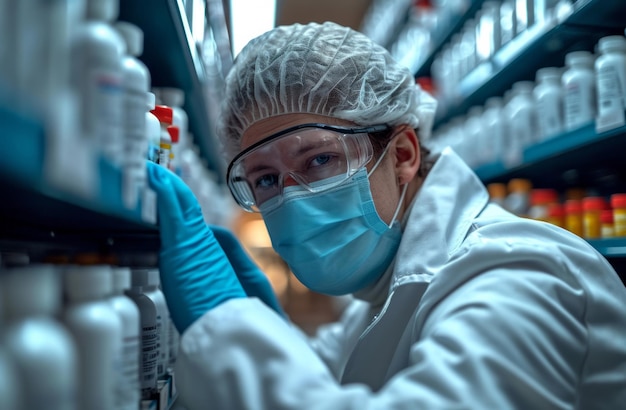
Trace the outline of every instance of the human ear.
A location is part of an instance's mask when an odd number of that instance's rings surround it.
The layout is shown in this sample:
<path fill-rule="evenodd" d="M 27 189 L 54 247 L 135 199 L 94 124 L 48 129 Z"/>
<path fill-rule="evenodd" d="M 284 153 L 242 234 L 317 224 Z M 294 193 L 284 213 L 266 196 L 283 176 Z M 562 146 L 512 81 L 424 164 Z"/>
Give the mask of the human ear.
<path fill-rule="evenodd" d="M 395 171 L 397 176 L 398 184 L 401 185 L 408 183 L 414 178 L 420 168 L 421 162 L 419 139 L 414 129 L 409 126 L 404 126 L 398 135 L 393 139 L 396 163 L 395 164 Z"/>

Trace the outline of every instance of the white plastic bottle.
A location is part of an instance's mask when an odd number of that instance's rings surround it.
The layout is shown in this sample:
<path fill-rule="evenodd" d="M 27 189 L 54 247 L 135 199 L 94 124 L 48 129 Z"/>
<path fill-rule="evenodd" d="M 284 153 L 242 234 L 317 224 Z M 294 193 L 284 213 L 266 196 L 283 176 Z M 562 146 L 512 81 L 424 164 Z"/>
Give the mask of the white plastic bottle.
<path fill-rule="evenodd" d="M 139 310 L 136 305 L 124 292 L 131 284 L 131 274 L 129 268 L 112 268 L 113 280 L 113 295 L 110 300 L 113 307 L 120 317 L 122 324 L 122 350 L 121 375 L 117 378 L 116 409 L 121 410 L 137 410 L 141 400 L 140 381 L 140 334 L 141 330 Z"/>
<path fill-rule="evenodd" d="M 576 129 L 593 121 L 596 114 L 596 98 L 594 64 L 594 57 L 590 52 L 584 51 L 575 51 L 565 55 L 566 70 L 562 75 L 561 80 L 564 96 L 564 129 L 569 130 Z"/>
<path fill-rule="evenodd" d="M 510 99 L 506 105 L 505 111 L 510 141 L 508 145 L 508 151 L 507 160 L 509 164 L 519 164 L 522 158 L 523 149 L 527 147 L 536 141 L 533 91 L 534 86 L 533 82 L 525 81 L 521 81 L 513 84 Z"/>
<path fill-rule="evenodd" d="M 110 267 L 103 266 L 84 266 L 68 267 L 64 274 L 65 290 L 68 305 L 64 313 L 64 321 L 76 341 L 79 357 L 78 409 L 109 410 L 115 408 L 117 385 L 117 378 L 121 374 L 119 362 L 122 336 L 122 322 L 109 301 L 113 289 Z"/>
<path fill-rule="evenodd" d="M 484 141 L 483 146 L 483 158 L 484 163 L 491 163 L 501 158 L 503 154 L 505 137 L 503 121 L 502 122 L 503 110 L 503 102 L 501 97 L 489 97 L 485 104 L 485 109 L 482 116 L 483 128 L 483 136 L 481 137 Z"/>
<path fill-rule="evenodd" d="M 73 39 L 71 80 L 81 99 L 80 131 L 83 136 L 94 143 L 97 150 L 115 164 L 121 165 L 123 156 L 122 123 L 123 103 L 123 79 L 121 58 L 125 50 L 124 40 L 110 24 L 118 15 L 119 0 L 87 0 L 86 21 L 79 25 Z"/>
<path fill-rule="evenodd" d="M 623 112 L 626 105 L 626 38 L 622 36 L 609 36 L 600 39 L 598 43 L 598 49 L 601 55 L 595 61 L 596 84 L 598 103 L 598 117 L 604 117 L 614 115 L 615 112 Z"/>
<path fill-rule="evenodd" d="M 124 39 L 127 47 L 127 52 L 122 59 L 123 87 L 123 144 L 124 190 L 123 198 L 127 207 L 132 209 L 136 206 L 139 196 L 146 184 L 146 174 L 145 159 L 147 155 L 148 145 L 146 130 L 146 93 L 150 91 L 151 79 L 149 70 L 137 57 L 143 53 L 143 31 L 135 25 L 127 22 L 116 22 L 115 27 Z"/>
<path fill-rule="evenodd" d="M 173 340 L 170 336 L 170 324 L 171 320 L 165 297 L 160 287 L 160 275 L 158 269 L 150 269 L 148 277 L 148 290 L 152 293 L 152 297 L 156 304 L 159 315 L 162 319 L 162 327 L 160 331 L 160 337 L 162 348 L 160 352 L 160 359 L 157 371 L 159 377 L 166 375 L 170 359 L 170 352 L 173 348 L 172 344 Z"/>
<path fill-rule="evenodd" d="M 59 274 L 52 265 L 32 265 L 7 270 L 2 273 L 1 282 L 2 296 L 7 323 L 4 334 L 4 340 L 8 357 L 14 362 L 20 387 L 20 401 L 23 409 L 49 409 L 53 410 L 80 409 L 76 402 L 77 384 L 77 355 L 76 346 L 69 332 L 55 317 L 61 307 L 61 286 Z"/>
<path fill-rule="evenodd" d="M 159 157 L 161 128 L 159 120 L 152 112 L 156 106 L 156 98 L 154 93 L 148 92 L 146 96 L 148 112 L 145 114 L 146 118 L 146 133 L 148 144 L 147 159 L 150 161 L 158 164 Z"/>
<path fill-rule="evenodd" d="M 482 147 L 482 136 L 483 131 L 481 117 L 483 111 L 481 106 L 473 106 L 468 110 L 468 114 L 464 126 L 464 149 L 465 153 L 464 160 L 470 167 L 474 168 L 480 164 L 480 159 Z"/>
<path fill-rule="evenodd" d="M 162 323 L 156 303 L 151 296 L 153 295 L 148 289 L 148 282 L 149 270 L 145 269 L 133 269 L 131 272 L 131 287 L 125 292 L 128 297 L 132 299 L 140 311 L 141 327 L 141 373 L 140 380 L 142 399 L 149 399 L 157 389 L 157 374 L 161 345 L 160 346 L 159 331 Z"/>
<path fill-rule="evenodd" d="M 159 148 L 160 146 L 158 164 L 169 169 L 170 165 L 170 155 L 172 140 L 169 131 L 166 129 L 173 124 L 173 112 L 172 108 L 164 105 L 156 105 L 155 109 L 151 111 L 158 119 L 160 123 L 160 141 Z"/>
<path fill-rule="evenodd" d="M 563 96 L 561 84 L 561 69 L 554 67 L 547 67 L 539 69 L 536 73 L 536 84 L 533 93 L 535 101 L 535 111 L 538 135 L 540 140 L 544 140 L 555 136 L 559 134 L 563 131 Z"/>
<path fill-rule="evenodd" d="M 185 95 L 183 90 L 177 88 L 167 87 L 161 87 L 159 90 L 159 95 L 164 104 L 172 108 L 173 110 L 173 124 L 179 128 L 179 142 L 172 147 L 174 151 L 174 160 L 172 165 L 172 169 L 177 175 L 181 176 L 181 161 L 183 154 L 183 150 L 187 148 L 189 139 L 188 132 L 188 116 L 183 107 L 185 100 Z"/>

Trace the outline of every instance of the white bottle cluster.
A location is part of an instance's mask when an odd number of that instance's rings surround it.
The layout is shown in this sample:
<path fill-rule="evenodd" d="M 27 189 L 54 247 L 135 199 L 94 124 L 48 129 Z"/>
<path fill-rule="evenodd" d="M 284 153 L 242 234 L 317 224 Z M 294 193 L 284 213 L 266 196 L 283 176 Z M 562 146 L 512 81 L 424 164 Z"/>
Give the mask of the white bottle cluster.
<path fill-rule="evenodd" d="M 119 0 L 26 0 L 18 2 L 0 1 L 0 103 L 43 120 L 46 130 L 44 175 L 55 187 L 91 198 L 99 196 L 101 158 L 121 171 L 123 192 L 118 192 L 125 207 L 134 211 L 145 202 L 154 203 L 155 199 L 147 184 L 146 159 L 154 161 L 180 175 L 193 190 L 206 212 L 207 222 L 226 221 L 235 208 L 229 194 L 216 183 L 216 176 L 202 159 L 190 133 L 186 114 L 184 110 L 185 95 L 182 90 L 167 87 L 153 88 L 150 71 L 141 60 L 144 43 L 143 30 L 130 22 L 119 21 Z M 155 213 L 144 218 L 154 223 Z M 155 126 L 155 118 L 159 124 L 158 136 Z"/>
<path fill-rule="evenodd" d="M 565 55 L 565 67 L 544 67 L 536 72 L 535 81 L 518 81 L 501 97 L 489 98 L 483 107 L 471 107 L 466 116 L 454 118 L 436 130 L 432 142 L 433 149 L 439 150 L 448 145 L 458 152 L 470 166 L 475 167 L 500 160 L 507 166 L 514 166 L 520 163 L 525 148 L 562 134 L 594 123 L 597 132 L 624 125 L 624 114 L 626 107 L 626 37 L 617 35 L 600 38 L 597 47 L 599 55 L 595 55 L 588 51 L 574 51 Z"/>
<path fill-rule="evenodd" d="M 133 269 L 103 265 L 79 266 L 59 266 L 43 264 L 33 264 L 19 267 L 3 268 L 0 272 L 2 311 L 0 333 L 0 382 L 2 380 L 3 404 L 0 408 L 34 410 L 42 408 L 64 410 L 98 409 L 137 410 L 144 407 L 163 410 L 169 407 L 175 395 L 173 368 L 178 351 L 178 334 L 170 319 L 166 301 L 160 289 L 159 271 L 155 269 Z"/>

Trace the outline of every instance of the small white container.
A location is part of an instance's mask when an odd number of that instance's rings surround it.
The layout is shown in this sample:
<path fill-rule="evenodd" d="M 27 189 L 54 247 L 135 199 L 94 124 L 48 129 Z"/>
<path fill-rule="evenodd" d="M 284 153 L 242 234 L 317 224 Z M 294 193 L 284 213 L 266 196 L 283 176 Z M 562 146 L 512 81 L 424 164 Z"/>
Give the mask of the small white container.
<path fill-rule="evenodd" d="M 117 165 L 121 165 L 123 161 L 123 91 L 122 56 L 126 47 L 122 38 L 110 23 L 116 19 L 118 14 L 118 0 L 87 0 L 87 20 L 79 25 L 73 37 L 71 78 L 74 87 L 78 92 L 81 100 L 80 127 L 81 135 L 91 141 L 104 156 Z"/>
<path fill-rule="evenodd" d="M 564 96 L 564 128 L 567 130 L 573 130 L 592 122 L 596 114 L 596 97 L 594 63 L 594 57 L 590 52 L 584 51 L 577 51 L 566 54 L 565 58 L 566 70 L 562 75 L 561 80 Z"/>
<path fill-rule="evenodd" d="M 146 136 L 148 143 L 147 159 L 150 161 L 158 164 L 159 157 L 161 128 L 159 120 L 152 112 L 156 106 L 156 98 L 154 93 L 150 92 L 147 95 L 147 107 L 148 111 L 145 115 L 146 117 Z"/>
<path fill-rule="evenodd" d="M 600 55 L 595 62 L 596 84 L 598 108 L 598 117 L 610 116 L 617 111 L 623 111 L 626 105 L 626 38 L 622 36 L 609 36 L 600 39 L 598 43 L 598 50 Z"/>
<path fill-rule="evenodd" d="M 160 287 L 160 272 L 156 269 L 151 269 L 148 277 L 149 281 L 149 288 L 153 293 L 153 297 L 162 320 L 161 336 L 162 346 L 160 358 L 160 362 L 162 367 L 157 369 L 157 373 L 159 373 L 159 377 L 167 374 L 167 370 L 170 362 L 170 353 L 174 347 L 173 344 L 174 340 L 170 336 L 171 320 L 165 297 Z"/>
<path fill-rule="evenodd" d="M 121 373 L 117 379 L 116 404 L 116 409 L 123 410 L 137 410 L 137 406 L 141 399 L 140 382 L 140 353 L 141 335 L 140 312 L 136 305 L 124 292 L 131 284 L 131 274 L 129 268 L 112 268 L 113 295 L 110 299 L 111 304 L 121 319 L 122 327 L 122 353 L 120 367 Z"/>
<path fill-rule="evenodd" d="M 172 126 L 173 122 L 173 110 L 171 107 L 163 105 L 156 105 L 155 109 L 151 111 L 158 119 L 160 123 L 160 134 L 159 151 L 158 164 L 168 169 L 170 168 L 170 155 L 172 143 L 172 139 L 168 127 Z"/>
<path fill-rule="evenodd" d="M 152 292 L 149 285 L 149 269 L 133 269 L 131 272 L 131 286 L 125 293 L 136 305 L 140 311 L 141 327 L 141 373 L 140 380 L 142 399 L 149 399 L 152 395 L 157 390 L 158 366 L 161 355 L 160 327 L 162 327 L 162 319 L 159 312 Z"/>
<path fill-rule="evenodd" d="M 63 317 L 66 325 L 75 339 L 79 355 L 78 409 L 109 410 L 115 408 L 117 388 L 117 379 L 120 375 L 120 361 L 122 333 L 122 322 L 109 301 L 113 288 L 110 266 L 77 266 L 67 268 L 64 275 L 65 291 L 68 304 Z"/>
<path fill-rule="evenodd" d="M 537 139 L 535 122 L 533 93 L 534 83 L 527 81 L 521 81 L 513 84 L 510 99 L 505 107 L 507 127 L 510 141 L 507 148 L 509 150 L 505 156 L 505 161 L 510 164 L 516 164 L 520 163 L 522 157 L 523 149 L 534 143 Z"/>
<path fill-rule="evenodd" d="M 513 0 L 503 0 L 501 4 L 499 13 L 500 19 L 500 28 L 501 46 L 504 46 L 515 38 L 516 34 L 515 1 Z"/>
<path fill-rule="evenodd" d="M 14 362 L 20 388 L 20 401 L 23 409 L 45 409 L 58 410 L 81 409 L 76 405 L 78 356 L 75 343 L 67 329 L 54 318 L 61 306 L 61 286 L 59 274 L 52 265 L 33 265 L 5 270 L 0 277 L 5 316 L 7 322 L 4 331 L 4 341 L 7 355 Z"/>
<path fill-rule="evenodd" d="M 539 134 L 539 139 L 544 140 L 555 136 L 559 134 L 563 131 L 563 96 L 561 84 L 561 69 L 554 67 L 546 67 L 538 70 L 536 74 L 536 84 L 533 93 L 536 104 L 535 107 L 535 113 L 537 124 L 537 130 Z"/>
<path fill-rule="evenodd" d="M 177 175 L 181 176 L 181 164 L 182 152 L 189 146 L 188 123 L 188 116 L 183 107 L 185 100 L 185 95 L 183 90 L 177 88 L 165 87 L 161 87 L 159 90 L 159 95 L 164 104 L 171 107 L 173 110 L 173 124 L 179 128 L 179 142 L 172 146 L 174 157 L 172 165 L 172 169 Z"/>
<path fill-rule="evenodd" d="M 484 142 L 482 152 L 481 159 L 483 163 L 488 163 L 493 162 L 501 158 L 504 151 L 505 131 L 503 120 L 503 102 L 501 97 L 492 97 L 487 99 L 482 117 L 483 129 L 483 134 L 482 138 Z"/>
<path fill-rule="evenodd" d="M 473 106 L 468 110 L 468 114 L 464 124 L 463 131 L 464 135 L 462 144 L 464 148 L 463 150 L 465 153 L 463 158 L 470 167 L 474 168 L 480 163 L 479 159 L 480 153 L 483 147 L 482 142 L 483 130 L 481 117 L 482 113 L 482 107 L 478 106 Z"/>

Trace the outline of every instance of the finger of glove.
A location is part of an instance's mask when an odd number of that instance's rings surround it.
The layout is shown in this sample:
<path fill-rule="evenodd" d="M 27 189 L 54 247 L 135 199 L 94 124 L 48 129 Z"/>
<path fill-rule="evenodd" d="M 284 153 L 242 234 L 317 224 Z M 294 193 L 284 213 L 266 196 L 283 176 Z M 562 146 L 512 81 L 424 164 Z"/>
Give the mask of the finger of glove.
<path fill-rule="evenodd" d="M 165 236 L 173 236 L 183 220 L 183 212 L 177 196 L 171 182 L 170 176 L 171 172 L 164 168 L 156 164 L 148 162 L 148 180 L 150 187 L 154 190 L 157 195 L 157 207 L 161 232 Z"/>

